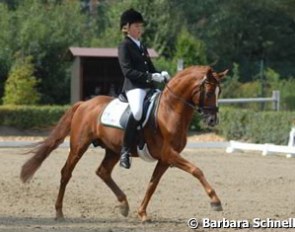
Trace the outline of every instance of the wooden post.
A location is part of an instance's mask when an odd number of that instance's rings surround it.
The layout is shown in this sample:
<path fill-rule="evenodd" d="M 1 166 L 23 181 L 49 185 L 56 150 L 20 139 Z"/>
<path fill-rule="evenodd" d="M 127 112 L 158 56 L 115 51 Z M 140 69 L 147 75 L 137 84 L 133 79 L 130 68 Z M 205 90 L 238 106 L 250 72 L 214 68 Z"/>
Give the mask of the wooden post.
<path fill-rule="evenodd" d="M 81 82 L 80 78 L 81 72 L 81 61 L 80 57 L 76 57 L 72 65 L 71 80 L 71 104 L 72 104 L 80 100 L 81 100 Z"/>

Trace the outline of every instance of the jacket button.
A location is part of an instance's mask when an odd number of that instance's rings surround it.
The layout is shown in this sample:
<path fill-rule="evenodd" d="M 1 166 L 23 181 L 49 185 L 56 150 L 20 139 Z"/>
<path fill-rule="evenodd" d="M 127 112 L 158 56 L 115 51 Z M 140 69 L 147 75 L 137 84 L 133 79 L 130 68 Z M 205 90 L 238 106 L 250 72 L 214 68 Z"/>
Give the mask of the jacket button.
<path fill-rule="evenodd" d="M 149 73 L 149 71 L 146 71 L 146 73 Z"/>
<path fill-rule="evenodd" d="M 142 53 L 142 56 L 144 56 L 144 53 Z"/>
<path fill-rule="evenodd" d="M 144 64 L 147 64 L 146 60 L 145 62 L 144 60 Z"/>

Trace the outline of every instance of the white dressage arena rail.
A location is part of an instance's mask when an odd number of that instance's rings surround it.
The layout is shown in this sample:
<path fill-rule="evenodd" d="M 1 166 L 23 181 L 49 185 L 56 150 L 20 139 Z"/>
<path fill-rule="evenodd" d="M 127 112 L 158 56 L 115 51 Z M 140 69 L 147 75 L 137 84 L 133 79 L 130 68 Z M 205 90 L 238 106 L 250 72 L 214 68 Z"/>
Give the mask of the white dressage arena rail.
<path fill-rule="evenodd" d="M 293 127 L 290 132 L 289 137 L 289 141 L 287 146 L 282 145 L 266 144 L 258 144 L 241 142 L 235 141 L 231 141 L 230 140 L 229 145 L 226 149 L 227 154 L 228 153 L 232 153 L 236 150 L 248 150 L 261 151 L 264 156 L 274 153 L 285 153 L 287 158 L 295 158 L 295 127 Z"/>

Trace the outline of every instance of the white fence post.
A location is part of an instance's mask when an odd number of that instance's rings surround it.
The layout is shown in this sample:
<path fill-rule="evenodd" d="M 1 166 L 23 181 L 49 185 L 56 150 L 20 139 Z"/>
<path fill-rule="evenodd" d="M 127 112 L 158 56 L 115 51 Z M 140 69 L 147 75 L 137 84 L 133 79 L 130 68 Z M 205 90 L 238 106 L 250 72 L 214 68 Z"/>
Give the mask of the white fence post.
<path fill-rule="evenodd" d="M 290 130 L 289 138 L 288 147 L 295 147 L 295 127 L 292 127 L 291 132 Z M 287 158 L 295 157 L 295 154 L 287 154 Z"/>
<path fill-rule="evenodd" d="M 273 109 L 277 111 L 281 110 L 280 109 L 280 91 L 276 90 L 275 89 L 272 93 L 273 101 Z"/>
<path fill-rule="evenodd" d="M 178 72 L 183 70 L 184 62 L 184 60 L 182 59 L 178 59 L 177 64 L 177 70 Z"/>
<path fill-rule="evenodd" d="M 290 132 L 288 146 L 271 144 L 258 144 L 242 142 L 235 141 L 231 141 L 230 140 L 229 145 L 226 149 L 227 154 L 228 153 L 232 153 L 236 150 L 250 150 L 261 151 L 263 156 L 265 156 L 274 153 L 285 153 L 287 158 L 291 158 L 294 157 L 295 159 L 295 127 L 293 127 Z"/>

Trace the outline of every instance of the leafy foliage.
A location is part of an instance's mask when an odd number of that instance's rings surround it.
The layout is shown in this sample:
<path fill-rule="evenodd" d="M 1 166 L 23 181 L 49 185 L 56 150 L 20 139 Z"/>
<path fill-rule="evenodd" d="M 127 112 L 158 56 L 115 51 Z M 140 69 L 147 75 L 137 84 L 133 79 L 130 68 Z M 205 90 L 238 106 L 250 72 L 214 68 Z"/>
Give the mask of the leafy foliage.
<path fill-rule="evenodd" d="M 1 102 L 1 97 L 3 96 L 4 90 L 4 85 L 8 75 L 9 70 L 13 62 L 13 50 L 11 47 L 11 43 L 13 40 L 13 32 L 11 16 L 7 6 L 3 4 L 0 3 L 0 26 L 1 30 L 0 37 L 0 86 L 0 104 Z"/>
<path fill-rule="evenodd" d="M 241 83 L 239 80 L 240 76 L 239 69 L 239 65 L 235 63 L 234 62 L 232 73 L 232 75 L 228 75 L 225 80 L 221 83 L 222 87 L 222 97 L 231 98 L 237 97 L 239 94 L 238 88 L 239 89 L 241 85 Z"/>
<path fill-rule="evenodd" d="M 35 74 L 41 80 L 39 89 L 42 94 L 41 103 L 65 103 L 69 102 L 69 76 L 68 72 L 69 64 L 66 59 L 68 50 L 70 46 L 82 46 L 87 39 L 89 35 L 86 22 L 86 17 L 80 13 L 80 4 L 74 1 L 68 1 L 58 4 L 51 2 L 45 4 L 41 1 L 33 0 L 26 0 L 21 2 L 15 11 L 7 13 L 5 17 L 9 25 L 6 24 L 5 37 L 0 38 L 0 45 L 4 43 L 8 53 L 4 55 L 7 59 L 8 66 L 12 64 L 13 58 L 13 54 L 18 52 L 25 56 L 32 56 L 36 71 Z M 0 10 L 6 12 L 2 4 L 0 4 Z M 1 14 L 0 18 L 1 24 L 3 16 Z M 1 75 L 5 75 L 6 68 Z"/>
<path fill-rule="evenodd" d="M 160 55 L 159 65 L 171 71 L 172 76 L 176 69 L 176 60 L 183 55 L 186 66 L 190 64 L 215 64 L 215 70 L 222 70 L 237 64 L 238 70 L 238 79 L 232 79 L 229 89 L 223 92 L 223 97 L 248 94 L 252 93 L 261 96 L 269 95 L 270 88 L 274 86 L 283 90 L 282 97 L 285 109 L 294 109 L 294 95 L 289 84 L 293 84 L 291 78 L 295 76 L 295 9 L 295 0 L 259 0 L 255 1 L 241 0 L 188 0 L 184 1 L 174 0 L 125 0 L 117 1 L 99 0 L 95 1 L 85 0 L 76 1 L 60 0 L 0 0 L 0 98 L 3 97 L 4 87 L 9 71 L 15 60 L 15 55 L 18 51 L 24 56 L 32 56 L 34 65 L 36 70 L 35 75 L 40 81 L 38 88 L 42 94 L 40 104 L 64 104 L 69 102 L 70 63 L 67 58 L 68 48 L 72 46 L 89 46 L 116 47 L 121 39 L 119 27 L 120 16 L 123 11 L 131 7 L 142 12 L 146 22 L 144 35 L 143 39 L 148 46 L 155 48 Z M 279 75 L 277 83 L 268 78 L 269 73 L 265 72 L 265 79 L 263 79 L 261 63 L 265 64 L 263 70 L 271 69 Z M 254 83 L 240 89 L 239 85 L 251 81 L 256 81 Z"/>
<path fill-rule="evenodd" d="M 295 36 L 294 15 L 286 13 L 286 9 L 283 5 L 294 6 L 295 2 L 292 0 L 282 2 L 274 0 L 260 0 L 256 1 L 238 0 L 230 0 L 226 1 L 210 0 L 204 1 L 199 0 L 195 1 L 186 1 L 186 9 L 191 12 L 188 26 L 194 34 L 206 42 L 210 62 L 216 61 L 217 67 L 222 67 L 234 62 L 239 64 L 241 69 L 241 81 L 251 80 L 254 75 L 259 72 L 261 59 L 267 66 L 279 71 L 281 75 L 288 76 L 294 73 L 294 52 L 294 44 L 290 38 Z"/>
<path fill-rule="evenodd" d="M 10 126 L 15 127 L 21 129 L 40 129 L 47 128 L 51 127 L 57 123 L 60 118 L 70 106 L 50 106 L 46 105 L 42 106 L 21 106 L 5 105 L 0 107 L 0 125 L 6 126 Z"/>
<path fill-rule="evenodd" d="M 184 61 L 184 66 L 189 67 L 187 66 L 196 65 L 206 65 L 207 63 L 206 50 L 204 42 L 191 35 L 186 29 L 182 29 L 181 33 L 178 35 L 176 43 L 176 53 L 175 51 L 174 59 L 183 59 Z"/>
<path fill-rule="evenodd" d="M 223 136 L 229 140 L 241 140 L 258 143 L 262 143 L 287 144 L 289 132 L 292 125 L 295 126 L 295 119 L 294 112 L 260 112 L 249 110 L 234 109 L 222 107 L 221 111 L 219 114 L 220 123 L 214 131 Z M 6 126 L 10 126 L 22 129 L 39 129 L 51 127 L 57 123 L 59 119 L 70 106 L 50 106 L 46 105 L 42 106 L 21 106 L 5 105 L 0 107 L 0 124 Z M 193 119 L 190 129 L 200 131 L 209 129 L 202 126 L 200 116 L 196 114 Z"/>
<path fill-rule="evenodd" d="M 223 136 L 229 140 L 242 140 L 257 143 L 267 143 L 282 144 L 286 145 L 288 141 L 288 137 L 291 126 L 294 122 L 295 119 L 294 112 L 256 112 L 258 111 L 224 108 L 223 108 L 219 114 L 220 120 L 220 124 L 218 127 L 218 132 Z"/>
<path fill-rule="evenodd" d="M 109 5 L 104 7 L 107 9 L 106 15 L 109 19 L 106 23 L 105 30 L 99 37 L 92 40 L 92 45 L 99 46 L 117 46 L 122 37 L 119 27 L 120 16 L 122 12 L 129 8 L 133 8 L 141 12 L 145 21 L 145 29 L 143 37 L 145 44 L 156 49 L 159 54 L 171 58 L 174 51 L 174 44 L 181 26 L 180 13 L 175 6 L 174 1 L 164 0 L 151 0 L 147 1 L 135 0 L 124 0 L 113 3 L 109 3 Z"/>
<path fill-rule="evenodd" d="M 239 65 L 234 64 L 232 74 L 227 77 L 222 83 L 222 98 L 247 98 L 264 97 L 268 97 L 272 96 L 272 90 L 280 90 L 280 110 L 295 110 L 295 80 L 291 77 L 287 79 L 280 76 L 277 72 L 270 68 L 267 68 L 264 72 L 259 74 L 263 76 L 263 78 L 259 77 L 255 80 L 250 82 L 242 83 L 240 79 Z M 233 107 L 248 108 L 257 110 L 266 109 L 272 109 L 272 103 L 241 103 L 233 105 Z"/>
<path fill-rule="evenodd" d="M 33 76 L 34 72 L 34 67 L 32 63 L 32 57 L 27 57 L 23 58 L 18 58 L 15 63 L 6 82 L 5 87 L 4 104 L 19 105 L 33 105 L 39 102 L 40 95 L 36 88 L 38 82 L 35 76 Z"/>

